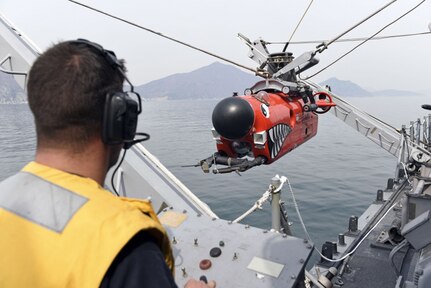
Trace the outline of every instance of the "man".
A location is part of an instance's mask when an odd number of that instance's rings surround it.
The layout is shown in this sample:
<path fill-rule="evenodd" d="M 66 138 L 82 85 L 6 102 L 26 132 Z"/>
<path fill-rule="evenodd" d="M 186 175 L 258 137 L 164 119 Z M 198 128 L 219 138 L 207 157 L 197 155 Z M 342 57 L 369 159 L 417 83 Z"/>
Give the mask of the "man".
<path fill-rule="evenodd" d="M 30 70 L 28 82 L 28 101 L 35 120 L 37 143 L 35 160 L 24 167 L 22 171 L 0 183 L 0 228 L 2 232 L 0 239 L 0 287 L 176 287 L 172 275 L 174 267 L 172 253 L 166 233 L 148 202 L 118 198 L 102 187 L 108 170 L 117 162 L 121 149 L 132 145 L 136 130 L 137 116 L 140 112 L 140 104 L 121 90 L 126 79 L 123 61 L 118 61 L 113 52 L 105 50 L 95 43 L 84 40 L 61 42 L 49 49 L 37 59 Z M 191 279 L 185 287 L 216 287 L 213 281 L 208 284 Z"/>

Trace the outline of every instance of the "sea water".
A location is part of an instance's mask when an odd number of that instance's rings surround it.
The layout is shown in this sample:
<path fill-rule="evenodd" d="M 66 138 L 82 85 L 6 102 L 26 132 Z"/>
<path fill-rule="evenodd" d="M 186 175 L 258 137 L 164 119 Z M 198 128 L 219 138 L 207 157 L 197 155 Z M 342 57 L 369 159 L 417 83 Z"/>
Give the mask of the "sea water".
<path fill-rule="evenodd" d="M 267 189 L 272 177 L 277 174 L 287 176 L 293 188 L 302 216 L 311 236 L 318 247 L 327 240 L 335 240 L 337 235 L 347 229 L 349 215 L 359 216 L 374 199 L 378 189 L 385 189 L 388 178 L 394 177 L 396 158 L 380 148 L 329 113 L 320 116 L 318 135 L 272 164 L 259 166 L 240 174 L 204 174 L 200 168 L 181 167 L 185 165 L 195 164 L 215 152 L 215 144 L 211 135 L 211 113 L 218 100 L 183 100 L 181 101 L 156 101 L 144 102 L 138 130 L 151 134 L 151 139 L 143 144 L 193 192 L 211 207 L 215 213 L 224 219 L 234 219 L 250 208 L 254 203 Z M 11 175 L 33 159 L 35 148 L 35 136 L 33 118 L 27 105 L 0 105 L 0 181 Z M 427 115 L 427 111 L 421 109 L 420 104 L 431 103 L 431 97 L 364 97 L 346 99 L 356 106 L 398 128 L 421 116 Z M 242 222 L 263 228 L 271 228 L 270 204 L 266 203 L 263 210 L 258 210 Z M 287 186 L 283 189 L 281 197 L 286 203 L 293 232 L 296 236 L 305 237 L 292 204 L 292 198 Z"/>

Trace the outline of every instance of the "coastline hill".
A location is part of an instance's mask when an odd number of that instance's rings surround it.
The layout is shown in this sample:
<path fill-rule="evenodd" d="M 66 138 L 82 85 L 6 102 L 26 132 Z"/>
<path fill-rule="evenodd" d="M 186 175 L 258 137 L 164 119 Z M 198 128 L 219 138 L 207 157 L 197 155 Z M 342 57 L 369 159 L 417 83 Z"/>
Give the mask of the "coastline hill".
<path fill-rule="evenodd" d="M 262 78 L 257 77 L 250 73 L 245 72 L 231 65 L 222 64 L 218 62 L 214 63 L 187 73 L 174 74 L 136 87 L 136 89 L 143 98 L 152 99 L 166 99 L 170 100 L 191 99 L 220 99 L 232 96 L 232 92 L 238 92 L 241 96 L 245 89 L 250 87 Z"/>
<path fill-rule="evenodd" d="M 231 65 L 222 64 L 218 62 L 214 63 L 187 73 L 181 73 L 175 74 L 135 87 L 145 100 L 170 100 L 193 99 L 220 99 L 232 96 L 232 92 L 237 92 L 241 96 L 245 89 L 249 88 L 262 79 L 251 74 L 243 71 Z M 333 77 L 321 83 L 322 86 L 329 85 L 334 93 L 342 97 L 399 96 L 415 96 L 423 94 L 410 91 L 396 90 L 392 89 L 376 91 L 369 91 L 351 81 L 338 79 Z M 26 96 L 24 92 L 11 75 L 0 73 L 0 104 L 22 103 L 26 103 Z"/>

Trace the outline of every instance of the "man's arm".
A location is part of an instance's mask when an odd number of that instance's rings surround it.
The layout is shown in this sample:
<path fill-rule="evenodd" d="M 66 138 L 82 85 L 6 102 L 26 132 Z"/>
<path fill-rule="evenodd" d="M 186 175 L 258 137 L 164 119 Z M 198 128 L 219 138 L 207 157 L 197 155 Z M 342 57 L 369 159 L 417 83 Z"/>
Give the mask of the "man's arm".
<path fill-rule="evenodd" d="M 171 272 L 167 266 L 160 249 L 151 236 L 144 232 L 140 232 L 127 243 L 116 257 L 104 277 L 100 286 L 102 288 L 119 288 L 146 287 L 153 288 L 178 287 L 175 283 Z"/>

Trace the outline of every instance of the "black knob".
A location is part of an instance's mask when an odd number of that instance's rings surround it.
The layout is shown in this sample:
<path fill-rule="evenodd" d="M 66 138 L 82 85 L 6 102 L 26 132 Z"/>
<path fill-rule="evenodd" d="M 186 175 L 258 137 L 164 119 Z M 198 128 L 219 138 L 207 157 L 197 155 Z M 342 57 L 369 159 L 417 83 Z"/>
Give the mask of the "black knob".
<path fill-rule="evenodd" d="M 205 283 L 208 284 L 208 281 L 206 276 L 204 275 L 203 275 L 199 278 L 200 280 L 201 281 Z"/>

